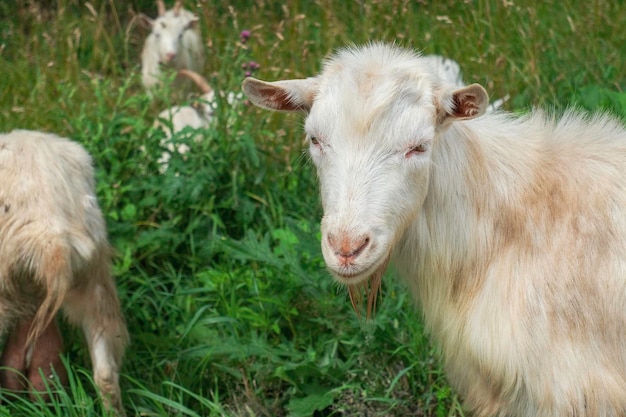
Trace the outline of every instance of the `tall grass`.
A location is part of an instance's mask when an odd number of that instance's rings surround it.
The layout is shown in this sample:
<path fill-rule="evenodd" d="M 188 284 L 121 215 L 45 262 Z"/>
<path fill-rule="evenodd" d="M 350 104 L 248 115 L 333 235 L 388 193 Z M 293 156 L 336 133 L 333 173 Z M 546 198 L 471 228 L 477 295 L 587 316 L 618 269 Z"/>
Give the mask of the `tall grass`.
<path fill-rule="evenodd" d="M 270 114 L 245 105 L 232 107 L 220 101 L 215 126 L 203 131 L 203 142 L 194 144 L 188 131 L 173 139 L 191 145 L 193 153 L 173 156 L 167 173 L 159 173 L 162 133 L 152 127 L 155 115 L 173 102 L 166 88 L 150 100 L 140 86 L 138 56 L 146 32 L 136 24 L 136 13 L 157 14 L 153 1 L 5 0 L 0 7 L 0 129 L 29 128 L 54 132 L 82 142 L 93 155 L 97 167 L 98 193 L 117 254 L 115 272 L 132 339 L 121 378 L 128 414 L 146 416 L 408 416 L 462 416 L 459 403 L 440 370 L 435 347 L 430 345 L 404 288 L 388 273 L 378 316 L 371 322 L 359 322 L 344 295 L 325 271 L 319 248 L 319 206 L 315 173 L 303 152 L 300 120 L 292 115 Z M 254 75 L 267 80 L 315 75 L 323 57 L 344 44 L 383 40 L 452 57 L 461 63 L 466 81 L 481 82 L 493 97 L 511 96 L 507 109 L 522 112 L 537 105 L 559 110 L 568 105 L 613 112 L 626 118 L 626 55 L 621 38 L 626 10 L 619 2 L 471 0 L 438 2 L 401 0 L 340 2 L 327 0 L 288 2 L 253 0 L 235 2 L 200 0 L 184 3 L 200 16 L 208 59 L 204 74 L 218 91 L 239 91 L 245 64 L 254 59 L 262 67 Z M 73 384 L 50 406 L 18 400 L 3 403 L 0 415 L 33 415 L 36 406 L 48 415 L 103 415 L 89 376 L 89 359 L 77 330 L 62 325 L 69 339 L 68 356 Z M 252 31 L 252 38 L 243 45 L 238 36 L 243 28 Z"/>

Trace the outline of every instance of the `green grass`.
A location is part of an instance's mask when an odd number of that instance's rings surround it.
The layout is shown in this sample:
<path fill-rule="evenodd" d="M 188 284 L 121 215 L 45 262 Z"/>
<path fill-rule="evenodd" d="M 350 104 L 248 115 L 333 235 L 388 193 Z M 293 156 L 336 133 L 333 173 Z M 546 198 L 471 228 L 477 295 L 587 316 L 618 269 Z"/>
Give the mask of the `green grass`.
<path fill-rule="evenodd" d="M 447 383 L 405 289 L 388 272 L 376 319 L 367 323 L 359 321 L 342 291 L 325 270 L 319 247 L 320 208 L 315 173 L 303 152 L 301 121 L 297 116 L 274 114 L 246 106 L 231 108 L 220 102 L 216 126 L 203 132 L 206 138 L 184 157 L 174 155 L 167 172 L 160 176 L 157 164 L 162 134 L 151 127 L 157 112 L 172 104 L 170 91 L 162 91 L 150 100 L 142 89 L 138 74 L 140 47 L 146 34 L 132 17 L 139 11 L 155 16 L 153 1 L 6 0 L 0 4 L 0 129 L 28 128 L 53 132 L 81 141 L 95 158 L 100 201 L 117 254 L 115 273 L 132 340 L 126 356 L 121 383 L 128 414 L 140 416 L 463 416 L 459 402 Z M 461 63 L 465 81 L 482 83 L 494 99 L 509 94 L 508 110 L 523 112 L 538 105 L 559 111 L 568 105 L 609 111 L 626 118 L 626 54 L 622 37 L 626 11 L 621 1 L 580 2 L 575 0 L 524 2 L 493 0 L 432 2 L 426 1 L 291 1 L 253 0 L 234 2 L 200 0 L 184 2 L 200 16 L 208 60 L 204 73 L 216 90 L 239 91 L 243 75 L 242 64 L 254 59 L 262 67 L 254 75 L 267 80 L 309 76 L 318 72 L 322 58 L 341 45 L 384 40 L 451 57 Z M 103 415 L 90 378 L 89 357 L 78 331 L 65 326 L 72 383 L 50 406 L 16 399 L 2 404 L 0 415 Z M 252 37 L 246 45 L 239 44 L 239 31 L 252 30 Z M 190 142 L 183 133 L 175 141 Z"/>

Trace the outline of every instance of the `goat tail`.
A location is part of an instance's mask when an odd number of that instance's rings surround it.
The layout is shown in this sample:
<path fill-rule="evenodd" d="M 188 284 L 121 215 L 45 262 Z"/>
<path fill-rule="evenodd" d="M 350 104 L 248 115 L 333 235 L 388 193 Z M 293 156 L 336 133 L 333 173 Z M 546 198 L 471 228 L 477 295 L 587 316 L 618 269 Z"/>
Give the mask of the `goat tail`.
<path fill-rule="evenodd" d="M 26 353 L 27 363 L 29 363 L 31 354 L 36 342 L 42 333 L 55 317 L 62 305 L 70 288 L 72 281 L 72 272 L 71 257 L 68 248 L 60 245 L 52 248 L 48 247 L 46 251 L 42 254 L 41 261 L 36 270 L 36 278 L 42 285 L 46 292 L 43 300 L 35 314 L 28 334 L 24 348 Z"/>

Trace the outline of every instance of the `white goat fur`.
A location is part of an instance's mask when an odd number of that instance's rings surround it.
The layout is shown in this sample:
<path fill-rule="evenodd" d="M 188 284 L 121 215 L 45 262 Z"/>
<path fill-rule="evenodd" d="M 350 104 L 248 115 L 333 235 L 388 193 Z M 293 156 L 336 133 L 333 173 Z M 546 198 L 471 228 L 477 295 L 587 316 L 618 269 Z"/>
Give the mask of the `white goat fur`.
<path fill-rule="evenodd" d="M 26 349 L 31 349 L 40 332 L 54 317 L 60 308 L 70 322 L 81 326 L 85 334 L 93 363 L 94 379 L 101 392 L 105 406 L 116 410 L 123 416 L 118 375 L 128 336 L 111 271 L 111 249 L 107 241 L 105 223 L 96 200 L 91 157 L 80 145 L 64 138 L 39 132 L 17 130 L 7 134 L 0 134 L 0 264 L 0 334 L 7 332 L 17 320 L 34 318 Z"/>
<path fill-rule="evenodd" d="M 202 94 L 198 100 L 194 105 L 180 106 L 174 106 L 160 112 L 155 123 L 155 127 L 161 128 L 165 133 L 167 139 L 187 127 L 194 129 L 208 128 L 210 124 L 217 105 L 215 101 L 215 93 L 206 80 L 202 76 L 191 70 L 180 70 L 179 75 L 186 77 L 192 80 L 200 90 Z"/>
<path fill-rule="evenodd" d="M 202 94 L 192 105 L 180 106 L 174 106 L 160 112 L 153 126 L 164 131 L 165 137 L 159 144 L 167 149 L 158 160 L 162 173 L 168 170 L 168 163 L 171 158 L 171 152 L 176 152 L 182 156 L 191 150 L 190 146 L 185 143 L 180 143 L 175 146 L 171 140 L 172 136 L 181 132 L 188 127 L 192 130 L 205 129 L 211 126 L 214 114 L 218 106 L 215 92 L 204 77 L 194 71 L 182 69 L 178 72 L 179 76 L 188 78 L 194 82 Z M 240 103 L 243 97 L 241 93 L 236 94 L 232 92 L 220 92 L 220 97 L 224 99 L 229 106 L 234 106 Z M 193 141 L 197 143 L 203 139 L 202 134 L 193 134 Z"/>
<path fill-rule="evenodd" d="M 305 111 L 311 157 L 318 170 L 324 214 L 322 221 L 322 251 L 330 272 L 350 289 L 379 278 L 390 258 L 423 312 L 425 324 L 441 348 L 449 380 L 474 416 L 601 417 L 626 416 L 626 131 L 621 123 L 606 115 L 583 115 L 569 110 L 559 120 L 536 110 L 523 117 L 500 113 L 484 114 L 488 99 L 485 90 L 477 84 L 462 88 L 444 83 L 417 54 L 394 46 L 376 44 L 340 51 L 325 63 L 322 73 L 314 78 L 269 83 L 253 79 L 244 80 L 244 91 L 256 105 L 277 111 Z"/>
<path fill-rule="evenodd" d="M 195 71 L 201 71 L 205 63 L 204 51 L 200 34 L 198 28 L 198 17 L 191 12 L 183 8 L 180 1 L 176 2 L 174 8 L 166 11 L 163 1 L 158 0 L 159 16 L 154 20 L 142 15 L 143 20 L 147 22 L 152 29 L 145 41 L 142 53 L 142 83 L 149 90 L 155 87 L 160 83 L 162 78 L 161 65 L 168 65 L 175 69 L 189 69 Z"/>
<path fill-rule="evenodd" d="M 196 84 L 202 93 L 202 95 L 197 102 L 192 105 L 180 106 L 174 106 L 160 112 L 154 123 L 154 127 L 163 130 L 165 134 L 165 138 L 161 141 L 160 145 L 168 150 L 163 151 L 161 157 L 156 161 L 160 166 L 160 172 L 163 173 L 167 171 L 172 152 L 176 152 L 182 156 L 192 149 L 185 143 L 180 143 L 175 146 L 171 141 L 172 136 L 181 132 L 186 128 L 190 128 L 192 130 L 208 128 L 211 124 L 217 103 L 215 101 L 215 93 L 206 80 L 200 75 L 193 71 L 184 69 L 179 71 L 179 75 L 190 79 Z M 202 140 L 202 135 L 198 134 L 193 134 L 193 141 L 197 143 Z"/>

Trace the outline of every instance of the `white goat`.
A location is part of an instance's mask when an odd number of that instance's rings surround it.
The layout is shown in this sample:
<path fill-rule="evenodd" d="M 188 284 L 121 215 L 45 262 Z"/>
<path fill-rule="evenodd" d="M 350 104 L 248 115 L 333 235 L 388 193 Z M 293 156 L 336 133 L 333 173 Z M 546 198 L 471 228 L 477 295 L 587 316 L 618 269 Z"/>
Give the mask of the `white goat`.
<path fill-rule="evenodd" d="M 314 78 L 268 82 L 247 78 L 242 88 L 254 104 L 272 110 L 305 112 L 310 154 L 318 172 L 324 214 L 321 225 L 323 257 L 336 280 L 347 285 L 354 305 L 360 302 L 361 287 L 369 284 L 368 315 L 373 306 L 383 272 L 390 258 L 423 311 L 425 323 L 441 348 L 449 379 L 475 416 L 540 417 L 617 417 L 626 415 L 626 130 L 618 121 L 604 115 L 585 116 L 569 111 L 558 121 L 537 110 L 523 117 L 496 113 L 484 114 L 489 98 L 481 85 L 460 87 L 443 82 L 428 63 L 411 51 L 379 43 L 340 51 L 325 63 L 322 73 Z"/>
<path fill-rule="evenodd" d="M 426 63 L 432 66 L 436 74 L 438 74 L 444 82 L 456 85 L 463 88 L 465 85 L 462 76 L 460 65 L 455 60 L 438 55 L 427 55 L 422 57 L 422 60 Z M 487 112 L 492 112 L 501 108 L 504 103 L 511 97 L 507 94 L 505 97 L 496 100 L 488 105 Z"/>
<path fill-rule="evenodd" d="M 161 70 L 161 65 L 167 65 L 175 69 L 188 69 L 196 71 L 201 71 L 204 65 L 204 52 L 198 25 L 199 18 L 189 11 L 182 8 L 181 0 L 177 0 L 173 9 L 166 11 L 163 0 L 157 0 L 159 16 L 154 20 L 144 15 L 140 15 L 143 21 L 151 27 L 151 32 L 146 39 L 142 53 L 142 83 L 149 91 L 161 82 L 162 75 Z"/>
<path fill-rule="evenodd" d="M 86 337 L 93 365 L 94 380 L 101 392 L 104 405 L 123 415 L 118 375 L 128 336 L 111 271 L 111 249 L 107 241 L 105 223 L 96 200 L 91 156 L 79 145 L 65 138 L 38 132 L 18 130 L 0 135 L 0 333 L 4 334 L 16 325 L 5 349 L 2 362 L 29 376 L 38 374 L 35 364 L 43 367 L 48 376 L 50 364 L 41 359 L 50 355 L 37 351 L 53 340 L 53 350 L 58 348 L 58 330 L 52 322 L 60 308 L 70 322 L 81 326 Z M 2 377 L 5 388 L 19 387 L 18 375 L 4 370 Z"/>
<path fill-rule="evenodd" d="M 187 143 L 180 143 L 175 146 L 171 140 L 172 136 L 181 132 L 186 128 L 197 129 L 205 129 L 211 126 L 214 120 L 214 114 L 218 106 L 215 92 L 210 86 L 205 78 L 192 70 L 179 70 L 178 74 L 193 81 L 203 94 L 192 105 L 182 106 L 174 106 L 160 112 L 154 123 L 154 127 L 162 129 L 166 136 L 161 142 L 161 146 L 167 149 L 158 160 L 162 174 L 166 171 L 173 151 L 183 155 L 192 150 Z M 243 94 L 231 92 L 225 93 L 220 91 L 220 96 L 231 107 L 236 106 L 242 102 Z M 194 142 L 198 143 L 203 139 L 202 134 L 192 133 Z"/>
<path fill-rule="evenodd" d="M 215 101 L 215 93 L 206 80 L 200 75 L 192 70 L 178 70 L 178 74 L 191 80 L 197 85 L 203 95 L 195 102 L 191 105 L 183 106 L 174 106 L 163 111 L 159 114 L 154 126 L 160 128 L 165 132 L 167 139 L 187 127 L 195 129 L 200 129 L 209 127 L 217 105 Z"/>
<path fill-rule="evenodd" d="M 179 143 L 175 146 L 171 141 L 172 136 L 182 131 L 186 128 L 197 129 L 205 129 L 209 127 L 212 121 L 217 104 L 215 100 L 215 93 L 206 80 L 200 75 L 193 71 L 187 70 L 180 70 L 178 74 L 191 80 L 196 84 L 202 93 L 201 97 L 191 105 L 183 106 L 174 106 L 165 110 L 160 113 L 154 123 L 154 127 L 162 129 L 166 136 L 159 145 L 167 149 L 157 161 L 160 166 L 161 173 L 167 171 L 172 152 L 176 152 L 183 155 L 191 150 L 190 146 L 185 143 Z M 193 133 L 193 141 L 197 143 L 202 140 L 202 135 Z"/>

